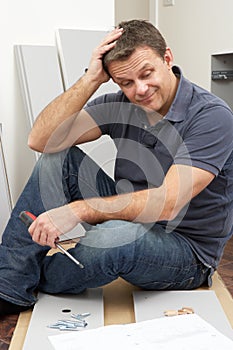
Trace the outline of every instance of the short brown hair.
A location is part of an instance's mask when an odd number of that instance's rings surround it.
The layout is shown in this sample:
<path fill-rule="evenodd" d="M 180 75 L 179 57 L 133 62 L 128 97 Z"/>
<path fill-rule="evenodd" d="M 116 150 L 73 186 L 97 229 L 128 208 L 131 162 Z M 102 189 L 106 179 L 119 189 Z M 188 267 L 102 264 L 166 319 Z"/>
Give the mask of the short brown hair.
<path fill-rule="evenodd" d="M 114 48 L 105 54 L 103 61 L 104 68 L 107 70 L 108 64 L 113 61 L 120 60 L 125 60 L 134 52 L 136 48 L 146 46 L 152 48 L 163 60 L 167 46 L 165 40 L 157 28 L 155 28 L 153 24 L 145 20 L 130 20 L 119 23 L 118 27 L 124 29 L 123 33 L 117 42 Z"/>

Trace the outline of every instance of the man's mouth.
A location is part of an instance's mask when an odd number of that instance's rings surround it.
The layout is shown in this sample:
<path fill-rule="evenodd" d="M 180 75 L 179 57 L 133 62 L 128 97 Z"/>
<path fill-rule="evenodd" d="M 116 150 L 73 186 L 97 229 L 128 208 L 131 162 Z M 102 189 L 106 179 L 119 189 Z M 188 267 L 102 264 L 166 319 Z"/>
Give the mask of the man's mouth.
<path fill-rule="evenodd" d="M 155 91 L 154 93 L 153 91 L 153 93 L 149 95 L 139 99 L 137 99 L 137 103 L 142 104 L 148 104 L 153 99 Z"/>

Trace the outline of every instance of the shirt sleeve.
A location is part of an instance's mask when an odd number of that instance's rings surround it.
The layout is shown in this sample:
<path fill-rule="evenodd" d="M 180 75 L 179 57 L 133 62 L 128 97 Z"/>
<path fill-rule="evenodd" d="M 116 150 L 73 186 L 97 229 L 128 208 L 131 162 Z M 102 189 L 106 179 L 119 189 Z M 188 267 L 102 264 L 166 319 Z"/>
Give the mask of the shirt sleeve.
<path fill-rule="evenodd" d="M 185 134 L 183 136 L 183 141 L 176 154 L 174 162 L 177 164 L 185 164 L 204 169 L 211 172 L 216 175 L 221 171 L 226 161 L 232 152 L 233 150 L 233 116 L 230 110 L 223 106 L 206 108 L 200 112 L 193 118 L 191 123 L 187 126 Z"/>
<path fill-rule="evenodd" d="M 110 135 L 112 126 L 117 121 L 119 114 L 119 110 L 124 102 L 129 102 L 125 96 L 121 91 L 116 92 L 118 93 L 113 93 L 102 95 L 98 97 L 87 103 L 85 107 L 86 112 L 92 117 L 101 130 L 102 134 L 106 134 Z"/>

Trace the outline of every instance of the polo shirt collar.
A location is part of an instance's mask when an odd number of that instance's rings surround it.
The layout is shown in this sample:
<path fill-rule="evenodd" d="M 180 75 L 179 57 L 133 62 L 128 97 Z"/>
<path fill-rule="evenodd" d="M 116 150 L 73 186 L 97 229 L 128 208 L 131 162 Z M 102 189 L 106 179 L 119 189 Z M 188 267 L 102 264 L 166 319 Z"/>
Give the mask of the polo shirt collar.
<path fill-rule="evenodd" d="M 179 76 L 180 79 L 176 95 L 172 104 L 168 112 L 165 116 L 164 119 L 166 119 L 173 122 L 180 122 L 184 120 L 188 110 L 192 98 L 193 92 L 193 87 L 190 81 L 184 78 L 180 68 L 177 66 L 173 66 L 172 69 L 174 74 Z"/>

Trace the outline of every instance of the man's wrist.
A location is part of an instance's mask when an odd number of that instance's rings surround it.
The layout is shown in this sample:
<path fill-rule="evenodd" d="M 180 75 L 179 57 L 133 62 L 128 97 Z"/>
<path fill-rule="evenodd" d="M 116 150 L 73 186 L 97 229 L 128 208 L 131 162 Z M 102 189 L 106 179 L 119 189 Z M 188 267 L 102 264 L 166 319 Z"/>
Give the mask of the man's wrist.
<path fill-rule="evenodd" d="M 73 202 L 69 203 L 68 205 L 71 211 L 75 216 L 79 222 L 86 222 L 92 224 L 98 223 L 100 219 L 100 215 L 97 214 L 99 214 L 98 211 L 96 211 L 94 207 L 91 203 L 91 200 L 89 199 L 83 199 L 85 200 L 80 200 Z"/>
<path fill-rule="evenodd" d="M 100 78 L 95 75 L 93 75 L 87 68 L 87 70 L 83 76 L 81 78 L 86 87 L 89 89 L 91 88 L 92 89 L 95 91 L 96 90 L 101 86 L 103 82 Z"/>

